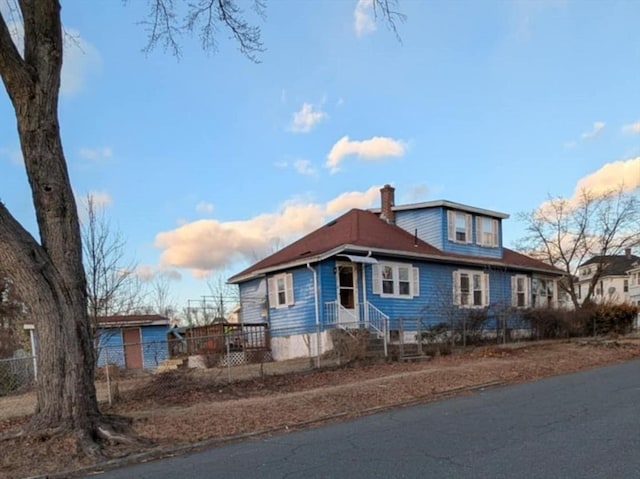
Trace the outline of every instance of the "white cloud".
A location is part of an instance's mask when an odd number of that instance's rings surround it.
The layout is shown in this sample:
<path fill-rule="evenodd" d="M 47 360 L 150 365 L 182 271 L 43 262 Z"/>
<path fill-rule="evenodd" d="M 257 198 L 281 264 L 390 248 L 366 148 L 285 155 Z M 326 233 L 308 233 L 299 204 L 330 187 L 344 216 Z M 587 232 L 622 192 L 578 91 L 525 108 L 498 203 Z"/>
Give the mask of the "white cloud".
<path fill-rule="evenodd" d="M 163 268 L 153 265 L 138 265 L 134 270 L 133 274 L 145 282 L 153 281 L 157 277 L 161 277 L 170 280 L 178 281 L 182 279 L 182 276 L 177 270 L 169 268 Z"/>
<path fill-rule="evenodd" d="M 346 156 L 355 155 L 360 159 L 369 161 L 374 160 L 379 160 L 390 157 L 399 157 L 405 154 L 406 147 L 403 141 L 387 137 L 372 137 L 371 139 L 360 141 L 354 140 L 350 140 L 348 136 L 344 136 L 334 144 L 327 157 L 326 167 L 333 173 L 339 171 L 339 165 Z"/>
<path fill-rule="evenodd" d="M 204 219 L 184 224 L 171 231 L 161 232 L 156 235 L 155 245 L 162 250 L 160 264 L 161 268 L 189 268 L 196 277 L 207 276 L 212 270 L 223 269 L 237 261 L 247 261 L 252 262 L 271 251 L 274 243 L 285 244 L 321 226 L 328 218 L 336 216 L 354 207 L 362 208 L 371 207 L 378 198 L 380 186 L 374 186 L 363 192 L 350 192 L 344 193 L 324 204 L 303 201 L 299 199 L 286 201 L 277 212 L 261 214 L 247 220 L 224 222 L 213 219 Z"/>
<path fill-rule="evenodd" d="M 328 115 L 322 111 L 314 111 L 313 105 L 309 103 L 304 103 L 301 108 L 300 111 L 293 113 L 291 124 L 288 126 L 290 131 L 298 133 L 306 133 L 310 131 L 321 121 L 327 118 Z"/>
<path fill-rule="evenodd" d="M 354 28 L 357 36 L 361 37 L 371 33 L 376 30 L 374 6 L 373 4 L 373 0 L 358 0 L 354 13 Z"/>
<path fill-rule="evenodd" d="M 196 211 L 202 213 L 209 214 L 213 212 L 214 210 L 214 205 L 211 203 L 203 201 L 200 201 L 196 206 Z"/>
<path fill-rule="evenodd" d="M 594 122 L 592 127 L 589 131 L 582 133 L 581 138 L 584 140 L 588 140 L 592 139 L 596 137 L 600 134 L 602 130 L 605 126 L 605 123 L 600 121 L 595 121 L 597 122 Z"/>
<path fill-rule="evenodd" d="M 638 157 L 626 160 L 617 161 L 606 164 L 596 171 L 580 179 L 576 185 L 573 198 L 575 200 L 582 191 L 589 191 L 594 194 L 598 195 L 619 187 L 626 191 L 631 191 L 640 187 L 640 155 Z"/>
<path fill-rule="evenodd" d="M 625 125 L 624 125 L 622 129 L 624 133 L 635 134 L 640 134 L 640 121 L 631 124 Z"/>
<path fill-rule="evenodd" d="M 294 168 L 299 174 L 309 176 L 313 176 L 317 174 L 317 170 L 313 167 L 312 163 L 308 160 L 302 159 L 294 161 L 293 166 Z"/>
<path fill-rule="evenodd" d="M 577 181 L 572 197 L 566 199 L 566 206 L 572 208 L 579 203 L 584 193 L 588 193 L 595 196 L 601 195 L 620 188 L 624 191 L 632 191 L 640 187 L 640 156 L 631 159 L 611 162 L 604 165 L 596 171 L 585 176 Z M 549 201 L 545 201 L 538 209 L 541 214 L 548 215 L 552 214 L 554 210 Z"/>
<path fill-rule="evenodd" d="M 341 194 L 326 204 L 325 210 L 327 215 L 336 215 L 354 208 L 364 209 L 372 206 L 378 199 L 380 195 L 380 186 L 374 186 L 363 192 L 346 192 Z"/>
<path fill-rule="evenodd" d="M 99 148 L 80 148 L 79 153 L 80 157 L 95 162 L 99 162 L 108 160 L 112 157 L 113 153 L 111 147 L 103 147 Z"/>
<path fill-rule="evenodd" d="M 274 163 L 274 166 L 278 168 L 283 169 L 288 167 L 288 162 L 286 161 L 278 161 Z"/>

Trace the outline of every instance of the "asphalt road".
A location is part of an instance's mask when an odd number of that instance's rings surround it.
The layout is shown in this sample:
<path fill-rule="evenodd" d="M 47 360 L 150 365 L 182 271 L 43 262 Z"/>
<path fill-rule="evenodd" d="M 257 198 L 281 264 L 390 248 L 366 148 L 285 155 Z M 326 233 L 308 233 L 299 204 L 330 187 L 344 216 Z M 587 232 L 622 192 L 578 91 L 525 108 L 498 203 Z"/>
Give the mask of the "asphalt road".
<path fill-rule="evenodd" d="M 640 360 L 627 363 L 513 386 L 490 389 L 469 396 L 377 414 L 348 422 L 228 445 L 193 454 L 111 471 L 96 477 L 105 478 L 186 478 L 409 478 L 640 478 Z"/>

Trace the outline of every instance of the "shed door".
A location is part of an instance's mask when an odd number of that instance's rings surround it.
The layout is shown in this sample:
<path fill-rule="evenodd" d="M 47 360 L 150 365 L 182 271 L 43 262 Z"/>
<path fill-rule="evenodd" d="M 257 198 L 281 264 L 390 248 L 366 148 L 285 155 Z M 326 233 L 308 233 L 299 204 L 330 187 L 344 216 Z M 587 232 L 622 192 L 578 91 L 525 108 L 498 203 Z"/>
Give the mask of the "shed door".
<path fill-rule="evenodd" d="M 126 369 L 143 369 L 142 353 L 140 329 L 137 328 L 122 329 L 125 360 Z"/>

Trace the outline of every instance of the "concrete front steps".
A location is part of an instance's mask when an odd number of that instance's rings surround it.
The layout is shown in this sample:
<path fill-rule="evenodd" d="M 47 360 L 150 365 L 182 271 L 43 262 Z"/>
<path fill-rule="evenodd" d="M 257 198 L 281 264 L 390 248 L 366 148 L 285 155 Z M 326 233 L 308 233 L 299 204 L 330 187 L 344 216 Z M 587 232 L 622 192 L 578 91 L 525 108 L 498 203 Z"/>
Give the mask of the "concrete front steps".
<path fill-rule="evenodd" d="M 181 369 L 186 369 L 186 364 L 187 358 L 175 358 L 173 359 L 168 359 L 164 361 L 156 368 L 155 373 L 159 373 L 176 370 Z"/>

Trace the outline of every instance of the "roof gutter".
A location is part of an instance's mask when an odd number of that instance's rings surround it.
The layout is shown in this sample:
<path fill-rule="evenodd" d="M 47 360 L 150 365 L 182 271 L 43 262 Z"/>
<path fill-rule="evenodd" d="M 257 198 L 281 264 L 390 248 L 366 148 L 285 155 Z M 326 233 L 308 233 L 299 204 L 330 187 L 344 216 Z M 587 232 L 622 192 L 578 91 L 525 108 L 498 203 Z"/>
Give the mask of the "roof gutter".
<path fill-rule="evenodd" d="M 330 257 L 341 253 L 345 251 L 353 251 L 364 253 L 369 257 L 373 254 L 379 254 L 393 256 L 413 258 L 419 258 L 441 263 L 453 262 L 463 264 L 476 265 L 485 265 L 531 272 L 537 272 L 557 276 L 565 276 L 564 272 L 560 271 L 556 272 L 546 269 L 513 264 L 507 265 L 497 261 L 493 261 L 489 258 L 476 258 L 470 259 L 453 256 L 446 256 L 387 249 L 376 249 L 369 246 L 362 246 L 346 244 L 315 256 L 303 259 L 269 267 L 241 276 L 235 276 L 229 279 L 226 283 L 234 284 L 258 277 L 264 276 L 268 273 L 294 267 L 304 266 L 308 264 L 318 262 Z"/>

